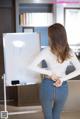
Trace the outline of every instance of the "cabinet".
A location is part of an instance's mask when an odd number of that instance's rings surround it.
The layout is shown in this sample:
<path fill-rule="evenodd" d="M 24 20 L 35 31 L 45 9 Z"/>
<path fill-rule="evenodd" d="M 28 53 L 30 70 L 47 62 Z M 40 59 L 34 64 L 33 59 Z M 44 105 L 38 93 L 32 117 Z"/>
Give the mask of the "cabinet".
<path fill-rule="evenodd" d="M 68 89 L 69 89 L 68 93 L 68 97 L 65 104 L 64 109 L 64 111 L 68 112 L 72 112 L 73 110 L 73 112 L 77 111 L 75 112 L 80 111 L 80 76 L 78 76 L 73 79 L 75 80 L 69 80 L 68 83 Z"/>
<path fill-rule="evenodd" d="M 13 95 L 14 99 L 14 105 L 19 106 L 31 106 L 40 105 L 39 96 L 39 90 L 40 84 L 32 84 L 34 85 L 30 85 L 16 86 L 12 86 L 8 87 L 7 86 L 8 90 L 12 90 L 12 94 L 15 94 Z"/>
<path fill-rule="evenodd" d="M 30 106 L 35 105 L 40 105 L 39 96 L 39 84 L 34 84 L 34 85 L 20 86 L 18 88 L 18 100 L 17 98 L 18 104 L 17 102 L 18 106 L 21 106 L 28 105 L 26 106 L 30 105 L 28 106 L 32 105 Z"/>

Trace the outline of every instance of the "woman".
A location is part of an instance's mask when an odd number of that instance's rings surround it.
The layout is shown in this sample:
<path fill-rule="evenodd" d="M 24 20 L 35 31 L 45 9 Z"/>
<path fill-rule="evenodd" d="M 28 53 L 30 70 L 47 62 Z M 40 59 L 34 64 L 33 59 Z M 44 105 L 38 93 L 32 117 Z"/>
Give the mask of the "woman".
<path fill-rule="evenodd" d="M 80 74 L 80 64 L 77 58 L 74 53 L 69 47 L 67 40 L 66 32 L 64 26 L 58 23 L 55 23 L 55 24 L 49 27 L 48 29 L 49 41 L 49 45 L 48 47 L 43 49 L 30 66 L 30 69 L 37 72 L 41 74 L 45 74 L 46 76 L 47 77 L 43 79 L 41 83 L 40 90 L 40 99 L 45 119 L 60 119 L 60 114 L 62 110 L 66 99 L 68 94 L 68 91 L 67 80 L 76 76 Z M 76 68 L 77 69 L 73 72 L 67 75 L 65 73 L 67 65 L 71 62 L 72 62 Z M 43 68 L 42 68 L 37 64 L 40 64 L 42 60 L 45 60 L 47 64 L 48 68 L 47 69 Z"/>

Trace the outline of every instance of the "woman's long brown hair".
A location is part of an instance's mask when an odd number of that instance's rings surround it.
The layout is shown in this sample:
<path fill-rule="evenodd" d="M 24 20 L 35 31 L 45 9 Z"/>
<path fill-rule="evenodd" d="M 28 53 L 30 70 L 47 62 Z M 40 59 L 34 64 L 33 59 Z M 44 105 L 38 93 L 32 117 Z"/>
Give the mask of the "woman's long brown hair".
<path fill-rule="evenodd" d="M 51 48 L 52 53 L 54 53 L 57 57 L 58 62 L 62 63 L 63 61 L 69 58 L 70 58 L 70 53 L 69 52 L 70 50 L 67 40 L 66 30 L 65 30 L 64 26 L 58 23 L 56 23 L 52 25 L 48 28 L 49 42 L 49 44 Z"/>

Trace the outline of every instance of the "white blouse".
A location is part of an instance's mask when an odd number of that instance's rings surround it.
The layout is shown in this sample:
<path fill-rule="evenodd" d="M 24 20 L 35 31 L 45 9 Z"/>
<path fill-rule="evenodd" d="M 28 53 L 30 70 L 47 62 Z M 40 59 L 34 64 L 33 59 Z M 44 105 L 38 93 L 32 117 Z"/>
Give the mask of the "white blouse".
<path fill-rule="evenodd" d="M 60 79 L 62 82 L 77 76 L 80 75 L 80 63 L 75 54 L 73 51 L 70 51 L 71 57 L 70 59 L 66 60 L 62 63 L 60 63 L 57 61 L 57 57 L 51 52 L 50 47 L 47 47 L 43 49 L 40 53 L 34 60 L 32 63 L 31 65 L 30 63 L 29 69 L 38 73 L 43 74 L 50 76 L 53 74 L 55 74 L 60 77 Z M 71 62 L 72 62 L 76 69 L 75 71 L 67 75 L 65 73 L 67 65 Z M 42 68 L 41 65 L 39 65 L 43 59 L 44 60 L 45 60 L 47 64 L 48 68 Z"/>

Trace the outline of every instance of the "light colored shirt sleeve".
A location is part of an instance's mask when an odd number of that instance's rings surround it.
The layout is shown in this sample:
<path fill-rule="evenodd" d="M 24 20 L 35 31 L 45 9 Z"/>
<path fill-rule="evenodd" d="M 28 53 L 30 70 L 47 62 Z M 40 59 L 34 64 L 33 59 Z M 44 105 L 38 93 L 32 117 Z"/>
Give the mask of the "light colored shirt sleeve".
<path fill-rule="evenodd" d="M 62 83 L 63 81 L 67 81 L 67 80 L 75 77 L 79 75 L 80 75 L 80 63 L 78 59 L 75 54 L 75 53 L 72 52 L 71 62 L 72 62 L 76 69 L 76 70 L 69 74 L 64 76 L 64 77 L 61 78 Z"/>
<path fill-rule="evenodd" d="M 48 69 L 44 68 L 42 68 L 40 64 L 42 60 L 45 60 L 47 53 L 47 49 L 43 49 L 40 53 L 34 60 L 30 65 L 29 68 L 29 70 L 31 70 L 41 74 L 44 74 L 50 76 L 52 75 L 52 71 Z"/>

